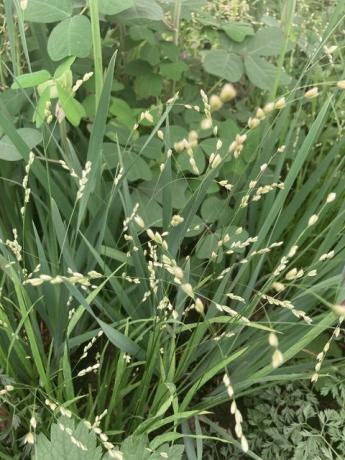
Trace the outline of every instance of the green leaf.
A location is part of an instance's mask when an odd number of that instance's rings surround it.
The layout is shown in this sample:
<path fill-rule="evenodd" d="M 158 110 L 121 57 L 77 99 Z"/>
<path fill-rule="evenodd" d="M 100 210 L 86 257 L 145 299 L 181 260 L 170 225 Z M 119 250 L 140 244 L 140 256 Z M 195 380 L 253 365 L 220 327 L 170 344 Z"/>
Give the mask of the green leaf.
<path fill-rule="evenodd" d="M 148 438 L 144 434 L 140 436 L 130 436 L 122 443 L 121 448 L 125 460 L 149 460 L 151 456 L 150 451 L 146 447 L 148 443 Z"/>
<path fill-rule="evenodd" d="M 199 13 L 206 4 L 207 6 L 207 0 L 182 0 L 181 3 L 181 18 L 186 19 L 191 19 L 192 14 L 197 12 Z M 171 1 L 172 4 L 174 4 L 174 1 Z"/>
<path fill-rule="evenodd" d="M 134 6 L 121 14 L 120 19 L 128 20 L 145 19 L 151 20 L 160 21 L 164 19 L 164 13 L 161 7 L 156 1 L 152 0 L 134 0 Z"/>
<path fill-rule="evenodd" d="M 61 417 L 59 421 L 51 426 L 50 440 L 49 441 L 43 433 L 39 434 L 33 459 L 38 460 L 101 460 L 102 456 L 102 451 L 101 447 L 97 447 L 97 443 L 96 436 L 93 432 L 88 430 L 83 421 L 76 426 L 74 421 L 66 417 Z M 73 437 L 85 446 L 87 450 L 83 450 L 72 442 L 71 435 L 61 429 L 60 425 L 72 431 Z"/>
<path fill-rule="evenodd" d="M 86 58 L 90 54 L 92 41 L 91 26 L 89 19 L 85 16 L 78 15 L 71 18 L 66 19 L 57 25 L 52 31 L 49 37 L 47 47 L 48 53 L 52 60 L 57 61 L 69 56 L 75 56 L 81 58 Z"/>
<path fill-rule="evenodd" d="M 216 196 L 211 196 L 205 199 L 201 207 L 201 215 L 204 220 L 209 223 L 217 221 L 228 208 L 228 204 L 226 200 L 221 199 Z"/>
<path fill-rule="evenodd" d="M 122 12 L 134 6 L 134 1 L 132 0 L 126 0 L 125 2 L 122 0 L 98 0 L 99 4 L 99 12 L 105 15 L 114 15 Z"/>
<path fill-rule="evenodd" d="M 58 66 L 54 73 L 54 78 L 56 79 L 60 79 L 66 72 L 70 70 L 70 68 L 74 62 L 76 58 L 77 57 L 73 56 L 67 59 L 62 63 Z"/>
<path fill-rule="evenodd" d="M 278 70 L 276 66 L 275 66 L 259 56 L 255 55 L 249 55 L 245 57 L 245 67 L 246 73 L 251 82 L 256 86 L 262 89 L 267 90 L 271 89 L 274 83 L 276 75 Z M 289 83 L 290 79 L 286 73 L 283 73 L 280 81 L 280 85 L 284 85 Z"/>
<path fill-rule="evenodd" d="M 148 449 L 148 439 L 146 435 L 134 435 L 129 437 L 122 443 L 121 447 L 121 451 L 123 455 L 124 460 L 160 460 L 164 459 L 171 460 L 181 460 L 185 448 L 181 445 L 171 446 L 171 447 L 167 444 L 162 445 L 154 452 L 150 449 Z"/>
<path fill-rule="evenodd" d="M 114 115 L 118 121 L 126 126 L 131 129 L 136 122 L 136 118 L 137 110 L 133 109 L 128 105 L 126 101 L 118 98 L 111 98 L 111 104 L 109 110 L 110 114 Z"/>
<path fill-rule="evenodd" d="M 39 71 L 30 73 L 17 76 L 11 86 L 11 89 L 29 88 L 38 86 L 39 85 L 47 81 L 51 78 L 51 76 L 47 70 L 41 70 Z"/>
<path fill-rule="evenodd" d="M 73 6 L 71 0 L 29 0 L 27 7 L 24 11 L 24 20 L 26 21 L 42 23 L 48 23 L 60 21 L 65 19 L 71 16 L 73 11 Z"/>
<path fill-rule="evenodd" d="M 233 40 L 237 42 L 242 42 L 246 37 L 250 35 L 254 35 L 254 31 L 251 25 L 247 23 L 241 22 L 230 22 L 226 24 L 221 26 L 222 30 Z"/>
<path fill-rule="evenodd" d="M 159 203 L 155 200 L 149 195 L 145 193 L 142 189 L 138 187 L 138 188 L 133 191 L 131 195 L 133 203 L 139 203 L 140 209 L 140 214 L 144 221 L 147 227 L 162 227 L 162 208 Z"/>
<path fill-rule="evenodd" d="M 168 79 L 175 81 L 179 81 L 186 70 L 188 70 L 188 66 L 183 62 L 179 62 L 177 63 L 164 63 L 160 65 L 160 75 Z"/>
<path fill-rule="evenodd" d="M 129 28 L 129 35 L 132 40 L 137 41 L 146 41 L 152 45 L 156 44 L 156 39 L 155 35 L 151 30 L 146 27 L 138 25 L 135 25 Z"/>
<path fill-rule="evenodd" d="M 208 52 L 203 63 L 204 69 L 209 73 L 217 76 L 231 82 L 235 82 L 239 81 L 243 73 L 243 64 L 241 58 L 236 54 L 222 50 L 213 50 Z"/>
<path fill-rule="evenodd" d="M 269 27 L 259 30 L 253 37 L 248 40 L 247 49 L 250 54 L 255 54 L 263 56 L 274 56 L 279 55 L 284 44 L 285 39 L 283 34 L 280 28 L 276 27 Z"/>
<path fill-rule="evenodd" d="M 152 73 L 148 73 L 140 76 L 136 78 L 134 86 L 135 91 L 138 97 L 145 99 L 151 97 L 158 97 L 161 93 L 163 87 L 163 83 L 162 78 L 158 75 Z"/>
<path fill-rule="evenodd" d="M 81 118 L 85 117 L 85 110 L 83 106 L 74 98 L 72 93 L 68 91 L 59 84 L 57 84 L 58 95 L 59 97 L 59 102 L 67 118 L 73 126 L 78 126 L 80 122 Z"/>
<path fill-rule="evenodd" d="M 182 460 L 182 458 L 184 451 L 184 446 L 180 445 L 170 446 L 170 447 L 166 444 L 164 444 L 160 447 L 159 447 L 157 451 L 151 454 L 150 459 L 151 460 L 159 460 L 163 459 L 170 460 Z"/>
<path fill-rule="evenodd" d="M 126 151 L 123 155 L 123 163 L 126 176 L 129 181 L 144 180 L 151 180 L 152 174 L 151 170 L 144 159 L 142 157 L 131 151 Z M 103 146 L 103 152 L 105 160 L 109 168 L 112 169 L 118 165 L 119 161 L 116 144 L 110 143 L 105 143 Z"/>
<path fill-rule="evenodd" d="M 0 160 L 16 161 L 24 159 L 7 135 L 6 134 L 0 141 Z M 41 132 L 35 129 L 29 128 L 19 128 L 17 132 L 30 149 L 30 150 L 37 146 L 42 140 L 42 136 Z"/>
<path fill-rule="evenodd" d="M 34 120 L 37 128 L 41 127 L 46 117 L 45 116 L 46 105 L 50 99 L 50 87 L 46 87 L 41 94 L 37 103 L 33 118 L 33 122 Z"/>

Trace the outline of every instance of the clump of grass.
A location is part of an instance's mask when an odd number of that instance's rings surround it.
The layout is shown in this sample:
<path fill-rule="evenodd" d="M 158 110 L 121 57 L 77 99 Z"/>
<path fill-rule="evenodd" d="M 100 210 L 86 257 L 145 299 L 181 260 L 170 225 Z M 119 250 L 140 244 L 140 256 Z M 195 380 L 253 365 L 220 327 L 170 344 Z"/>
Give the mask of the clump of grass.
<path fill-rule="evenodd" d="M 28 448 L 36 449 L 38 428 L 45 432 L 54 421 L 81 452 L 89 448 L 60 417 L 84 420 L 110 458 L 122 458 L 118 447 L 126 436 L 149 436 L 149 449 L 155 451 L 166 443 L 184 443 L 188 458 L 202 458 L 204 430 L 217 429 L 225 443 L 230 443 L 252 458 L 258 458 L 244 429 L 244 415 L 238 399 L 275 381 L 311 379 L 315 383 L 329 368 L 326 353 L 342 328 L 344 291 L 342 273 L 345 248 L 343 232 L 345 217 L 341 151 L 343 140 L 335 144 L 326 131 L 335 125 L 343 88 L 341 77 L 327 86 L 309 84 L 307 72 L 291 90 L 267 101 L 262 100 L 242 122 L 242 128 L 234 131 L 221 110 L 230 110 L 240 91 L 227 83 L 218 91 L 201 89 L 191 105 L 177 94 L 160 106 L 139 112 L 131 132 L 112 131 L 109 108 L 111 104 L 116 54 L 110 59 L 103 79 L 97 7 L 90 8 L 94 44 L 96 111 L 95 116 L 75 127 L 76 90 L 93 82 L 91 72 L 84 78 L 73 78 L 70 59 L 62 64 L 70 95 L 52 102 L 40 128 L 40 141 L 33 147 L 19 128 L 33 128 L 31 117 L 11 117 L 7 110 L 0 113 L 0 126 L 21 161 L 15 165 L 5 163 L 0 189 L 4 203 L 12 203 L 1 211 L 0 246 L 0 265 L 2 272 L 0 307 L 0 334 L 1 402 L 11 419 L 2 454 L 21 456 L 20 435 Z M 216 428 L 209 414 L 223 404 L 230 406 L 227 428 L 233 427 L 230 434 Z M 315 363 L 308 350 L 315 339 L 335 327 Z M 26 76 L 13 75 L 15 84 L 34 112 L 36 90 L 27 95 L 22 87 Z M 198 120 L 180 135 L 175 122 L 193 113 Z M 59 89 L 58 77 L 54 74 L 49 83 Z M 72 112 L 65 118 L 69 101 L 75 100 Z"/>

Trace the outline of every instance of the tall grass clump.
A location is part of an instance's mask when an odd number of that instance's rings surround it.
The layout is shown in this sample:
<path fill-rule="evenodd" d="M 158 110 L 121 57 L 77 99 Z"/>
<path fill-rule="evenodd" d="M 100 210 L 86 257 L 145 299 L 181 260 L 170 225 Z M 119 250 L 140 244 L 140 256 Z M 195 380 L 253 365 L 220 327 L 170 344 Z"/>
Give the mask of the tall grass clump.
<path fill-rule="evenodd" d="M 56 17 L 46 1 L 38 20 L 36 0 L 5 2 L 2 13 L 6 18 L 6 42 L 2 48 L 0 112 L 0 239 L 1 294 L 0 299 L 0 458 L 66 459 L 203 458 L 204 442 L 231 444 L 243 458 L 260 459 L 246 431 L 246 408 L 240 401 L 274 385 L 303 380 L 310 386 L 338 371 L 338 360 L 327 354 L 342 332 L 345 300 L 343 273 L 345 253 L 344 133 L 340 118 L 345 85 L 340 68 L 333 66 L 328 81 L 318 79 L 317 71 L 328 57 L 325 50 L 343 18 L 343 10 L 336 7 L 315 48 L 291 82 L 281 84 L 290 44 L 295 2 L 286 1 L 284 41 L 277 57 L 280 71 L 274 75 L 270 91 L 263 94 L 242 82 L 232 84 L 224 79 L 194 81 L 193 92 L 168 79 L 162 97 L 142 98 L 130 94 L 128 103 L 115 96 L 120 78 L 139 78 L 120 40 L 130 30 L 131 40 L 144 33 L 145 27 L 129 28 L 130 11 L 116 2 L 79 2 L 69 12 L 67 1 L 59 4 Z M 176 47 L 185 31 L 183 2 L 176 2 L 172 35 Z M 51 39 L 55 22 L 64 27 L 68 46 Z M 89 37 L 94 49 L 74 50 L 78 34 Z M 257 92 L 244 103 L 237 102 L 245 89 Z M 111 20 L 119 28 L 119 41 L 114 40 Z M 151 7 L 149 20 L 160 20 Z M 144 43 L 153 40 L 147 28 Z M 136 90 L 144 86 L 143 80 L 136 80 Z"/>

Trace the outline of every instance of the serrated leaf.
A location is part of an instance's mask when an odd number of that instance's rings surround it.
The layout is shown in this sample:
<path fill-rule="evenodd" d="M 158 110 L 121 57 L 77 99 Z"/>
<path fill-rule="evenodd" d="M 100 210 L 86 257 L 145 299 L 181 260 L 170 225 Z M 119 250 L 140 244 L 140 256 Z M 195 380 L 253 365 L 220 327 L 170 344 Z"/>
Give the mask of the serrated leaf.
<path fill-rule="evenodd" d="M 241 22 L 237 22 L 233 21 L 228 23 L 221 26 L 221 29 L 233 40 L 237 42 L 242 42 L 247 36 L 254 35 L 254 31 L 251 25 L 247 23 Z"/>
<path fill-rule="evenodd" d="M 83 106 L 74 98 L 72 93 L 68 91 L 59 84 L 57 84 L 58 95 L 59 97 L 59 102 L 67 118 L 73 126 L 78 126 L 81 120 L 81 118 L 85 117 L 85 110 Z"/>
<path fill-rule="evenodd" d="M 149 460 L 151 456 L 151 452 L 147 449 L 148 439 L 146 435 L 142 435 L 140 436 L 131 436 L 126 439 L 121 445 L 121 451 L 123 454 L 125 460 Z"/>
<path fill-rule="evenodd" d="M 71 0 L 29 0 L 27 6 L 27 7 L 24 11 L 24 20 L 26 21 L 42 23 L 48 23 L 55 22 L 66 19 L 72 15 L 73 7 Z"/>
<path fill-rule="evenodd" d="M 132 0 L 125 0 L 127 1 L 119 0 L 98 0 L 99 4 L 99 12 L 105 15 L 113 15 L 118 14 L 134 6 L 134 1 Z"/>
<path fill-rule="evenodd" d="M 93 432 L 88 430 L 83 422 L 81 422 L 76 426 L 74 421 L 65 417 L 60 418 L 58 423 L 54 423 L 51 427 L 50 441 L 47 439 L 45 435 L 41 433 L 37 439 L 37 443 L 33 460 L 101 460 L 102 456 L 102 451 L 101 447 L 97 447 L 97 443 L 96 436 Z M 59 424 L 60 424 L 66 429 L 72 430 L 72 434 L 74 438 L 85 446 L 87 450 L 83 450 L 71 441 L 71 436 L 67 432 L 62 430 Z"/>
<path fill-rule="evenodd" d="M 249 55 L 245 57 L 245 65 L 246 73 L 251 82 L 256 86 L 262 89 L 267 90 L 271 89 L 274 83 L 278 70 L 278 68 L 264 59 L 257 55 Z M 284 71 L 281 76 L 280 83 L 282 85 L 290 83 L 290 79 Z"/>
<path fill-rule="evenodd" d="M 243 65 L 241 57 L 236 54 L 222 50 L 213 50 L 208 52 L 203 63 L 204 69 L 209 73 L 217 76 L 231 82 L 235 82 L 239 81 L 243 73 Z"/>
<path fill-rule="evenodd" d="M 285 41 L 284 36 L 280 28 L 276 27 L 266 27 L 268 28 L 263 28 L 256 33 L 253 37 L 249 39 L 247 45 L 247 49 L 250 54 L 256 54 L 262 56 L 274 56 L 279 55 L 281 51 Z"/>
<path fill-rule="evenodd" d="M 91 26 L 89 19 L 85 16 L 78 15 L 71 18 L 66 19 L 57 25 L 52 31 L 49 37 L 47 47 L 48 53 L 52 60 L 57 61 L 69 56 L 75 56 L 81 58 L 85 58 L 90 54 L 92 41 Z"/>
<path fill-rule="evenodd" d="M 47 81 L 51 78 L 50 73 L 46 70 L 41 70 L 39 71 L 25 74 L 16 76 L 15 81 L 12 83 L 11 88 L 12 89 L 28 88 L 35 87 Z"/>
<path fill-rule="evenodd" d="M 149 459 L 152 460 L 163 460 L 161 459 L 170 460 L 182 460 L 182 456 L 184 452 L 184 446 L 181 445 L 169 446 L 167 444 L 163 444 L 156 452 L 152 453 Z"/>
<path fill-rule="evenodd" d="M 14 161 L 23 160 L 22 156 L 7 135 L 6 135 L 1 138 L 0 143 L 0 160 Z M 31 150 L 38 145 L 42 140 L 42 136 L 41 132 L 35 129 L 29 128 L 21 128 L 16 131 Z"/>

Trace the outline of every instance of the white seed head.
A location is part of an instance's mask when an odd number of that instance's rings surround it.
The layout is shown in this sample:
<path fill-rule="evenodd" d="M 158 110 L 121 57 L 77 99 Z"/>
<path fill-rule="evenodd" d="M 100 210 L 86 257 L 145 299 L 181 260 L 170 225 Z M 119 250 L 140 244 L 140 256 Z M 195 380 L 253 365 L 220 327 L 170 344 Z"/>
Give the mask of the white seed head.
<path fill-rule="evenodd" d="M 256 118 L 249 118 L 248 121 L 248 126 L 250 129 L 254 129 L 259 126 L 260 122 L 260 119 Z"/>
<path fill-rule="evenodd" d="M 271 103 L 267 103 L 264 107 L 263 110 L 265 113 L 266 114 L 273 112 L 274 108 L 275 108 L 275 104 L 273 102 L 269 102 Z"/>
<path fill-rule="evenodd" d="M 312 225 L 316 224 L 316 223 L 318 220 L 318 215 L 315 214 L 311 216 L 308 221 L 308 227 L 312 226 Z"/>
<path fill-rule="evenodd" d="M 336 198 L 336 193 L 332 192 L 334 193 L 331 193 L 327 196 L 326 203 L 330 203 L 334 201 Z"/>
<path fill-rule="evenodd" d="M 279 341 L 277 335 L 275 333 L 271 332 L 269 335 L 268 340 L 270 346 L 273 347 L 277 348 L 279 344 Z"/>
<path fill-rule="evenodd" d="M 311 99 L 316 97 L 320 94 L 319 93 L 318 87 L 314 87 L 305 92 L 304 97 L 308 99 Z"/>
<path fill-rule="evenodd" d="M 215 111 L 216 111 L 222 108 L 223 104 L 223 103 L 220 97 L 219 96 L 214 94 L 215 95 L 211 95 L 209 102 L 212 110 Z"/>
<path fill-rule="evenodd" d="M 278 110 L 284 108 L 286 105 L 286 101 L 285 97 L 283 97 L 279 99 L 275 102 L 274 106 L 276 110 L 277 108 Z"/>
<path fill-rule="evenodd" d="M 283 364 L 283 356 L 281 352 L 277 349 L 276 349 L 273 354 L 272 357 L 272 364 L 273 368 L 277 368 Z"/>
<path fill-rule="evenodd" d="M 209 118 L 204 118 L 201 122 L 201 128 L 204 130 L 210 129 L 212 126 L 212 120 Z"/>
<path fill-rule="evenodd" d="M 32 432 L 31 431 L 29 432 L 24 436 L 23 443 L 26 444 L 33 445 L 35 442 L 34 436 Z"/>
<path fill-rule="evenodd" d="M 197 298 L 195 302 L 195 309 L 199 314 L 203 314 L 204 312 L 204 305 L 200 298 Z"/>
<path fill-rule="evenodd" d="M 248 453 L 249 447 L 248 442 L 244 435 L 242 435 L 241 438 L 241 445 L 242 451 L 246 453 L 247 451 Z"/>
<path fill-rule="evenodd" d="M 228 102 L 235 98 L 237 94 L 237 92 L 233 85 L 229 83 L 228 83 L 224 85 L 220 93 L 220 98 L 224 103 L 227 102 Z"/>
<path fill-rule="evenodd" d="M 190 297 L 194 298 L 194 292 L 192 287 L 190 283 L 185 283 L 181 285 L 181 289 Z"/>

